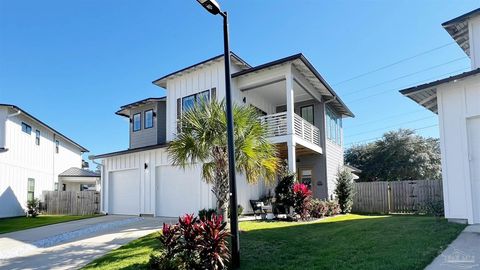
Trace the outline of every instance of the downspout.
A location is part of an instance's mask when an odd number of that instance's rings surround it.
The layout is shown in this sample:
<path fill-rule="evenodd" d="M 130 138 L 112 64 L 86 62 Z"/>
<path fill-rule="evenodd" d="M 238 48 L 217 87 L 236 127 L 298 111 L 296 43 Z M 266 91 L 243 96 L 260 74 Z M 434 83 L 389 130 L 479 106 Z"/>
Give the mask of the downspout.
<path fill-rule="evenodd" d="M 6 145 L 6 121 L 10 118 L 21 114 L 22 113 L 21 110 L 17 110 L 17 112 L 10 114 L 7 115 L 5 119 L 4 127 L 2 131 L 3 132 L 2 141 L 0 141 L 0 153 L 5 152 L 9 150 Z"/>
<path fill-rule="evenodd" d="M 105 214 L 103 215 L 108 215 L 108 211 L 104 211 L 104 188 L 104 165 L 101 163 L 96 162 L 94 156 L 88 156 L 88 159 L 93 163 L 99 166 L 100 166 L 100 195 L 101 193 L 100 200 L 100 213 Z"/>

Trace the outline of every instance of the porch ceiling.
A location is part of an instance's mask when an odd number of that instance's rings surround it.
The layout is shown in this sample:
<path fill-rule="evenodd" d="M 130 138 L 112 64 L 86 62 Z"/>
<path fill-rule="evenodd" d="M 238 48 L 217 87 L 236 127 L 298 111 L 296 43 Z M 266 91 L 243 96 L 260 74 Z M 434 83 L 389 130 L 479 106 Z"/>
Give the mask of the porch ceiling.
<path fill-rule="evenodd" d="M 272 105 L 277 106 L 286 105 L 286 87 L 285 80 L 278 80 L 280 81 L 275 81 L 271 83 L 247 90 L 248 91 L 256 91 L 257 95 L 269 101 Z M 294 98 L 295 102 L 299 102 L 313 99 L 313 97 L 302 88 L 298 83 L 294 81 L 293 85 L 294 89 Z"/>
<path fill-rule="evenodd" d="M 296 157 L 300 157 L 301 156 L 319 154 L 313 150 L 303 146 L 299 144 L 297 144 L 295 148 L 296 152 L 295 150 Z M 275 146 L 277 146 L 277 150 L 278 156 L 280 159 L 287 159 L 288 157 L 288 152 L 287 143 L 279 143 Z"/>

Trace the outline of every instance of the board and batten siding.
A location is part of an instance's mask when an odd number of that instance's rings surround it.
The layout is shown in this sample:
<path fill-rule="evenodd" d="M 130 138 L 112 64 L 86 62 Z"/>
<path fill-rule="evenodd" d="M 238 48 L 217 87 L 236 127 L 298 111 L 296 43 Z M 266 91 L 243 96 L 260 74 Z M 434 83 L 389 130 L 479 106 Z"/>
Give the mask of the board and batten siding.
<path fill-rule="evenodd" d="M 157 118 L 153 118 L 153 127 L 151 128 L 145 129 L 145 111 L 152 110 L 157 113 L 157 103 L 150 103 L 145 105 L 137 107 L 131 109 L 131 114 L 130 119 L 132 119 L 129 125 L 130 141 L 130 148 L 137 148 L 157 144 L 158 139 L 157 134 L 158 128 Z M 137 131 L 133 131 L 133 115 L 140 113 L 141 117 L 141 129 Z"/>
<path fill-rule="evenodd" d="M 468 128 L 467 123 L 474 119 L 480 118 L 480 81 L 478 76 L 474 76 L 463 80 L 442 85 L 437 88 L 437 97 L 439 121 L 440 133 L 440 144 L 442 156 L 442 172 L 444 199 L 445 213 L 446 218 L 468 220 L 469 223 L 473 223 L 474 212 L 480 216 L 480 205 L 480 201 L 475 201 L 480 191 L 472 182 L 474 178 L 473 174 L 474 170 L 470 166 L 470 157 L 476 156 L 480 155 L 480 149 L 475 149 L 469 145 L 468 132 Z"/>
<path fill-rule="evenodd" d="M 43 190 L 54 190 L 55 182 L 58 182 L 58 174 L 72 167 L 81 167 L 82 159 L 80 149 L 58 136 L 54 139 L 54 134 L 48 129 L 32 120 L 24 115 L 20 114 L 6 119 L 4 129 L 1 133 L 5 133 L 5 145 L 9 150 L 0 154 L 0 217 L 16 216 L 24 214 L 23 208 L 25 207 L 27 199 L 27 188 L 28 178 L 35 178 L 35 187 L 34 196 L 39 198 Z M 23 132 L 20 124 L 24 122 L 32 127 L 32 131 L 30 135 Z M 36 145 L 35 140 L 35 130 L 41 131 L 40 145 Z M 60 141 L 60 149 L 59 154 L 55 153 L 55 139 Z M 0 111 L 11 113 L 6 108 Z"/>
<path fill-rule="evenodd" d="M 172 141 L 175 137 L 177 126 L 177 100 L 190 95 L 214 88 L 216 88 L 216 96 L 217 100 L 221 100 L 225 98 L 225 86 L 224 61 L 222 59 L 198 67 L 191 71 L 173 77 L 167 80 L 167 113 L 166 117 L 167 121 L 166 130 L 167 136 L 166 134 L 167 141 Z M 234 73 L 240 70 L 237 66 L 232 63 L 231 72 Z"/>
<path fill-rule="evenodd" d="M 112 173 L 121 171 L 134 170 L 138 170 L 139 179 L 132 179 L 140 184 L 140 214 L 156 215 L 157 202 L 161 199 L 156 197 L 157 193 L 156 181 L 159 170 L 167 166 L 172 166 L 166 148 L 159 148 L 151 150 L 144 151 L 104 158 L 102 162 L 104 166 L 102 189 L 102 211 L 108 213 L 110 209 L 109 202 L 109 179 Z M 266 191 L 262 181 L 253 185 L 247 183 L 244 175 L 238 174 L 237 177 L 238 203 L 242 205 L 247 212 L 252 212 L 248 200 L 256 200 L 262 197 Z M 212 186 L 206 184 L 199 177 L 198 181 L 200 194 L 200 199 L 199 204 L 200 208 L 215 208 L 215 199 L 213 193 L 211 192 Z M 177 173 L 171 176 L 180 179 L 188 173 L 179 167 L 174 168 Z M 188 196 L 188 190 L 184 193 L 179 195 L 178 199 L 181 200 L 181 196 Z M 144 168 L 147 163 L 147 169 Z M 174 204 L 177 202 L 170 202 Z"/>

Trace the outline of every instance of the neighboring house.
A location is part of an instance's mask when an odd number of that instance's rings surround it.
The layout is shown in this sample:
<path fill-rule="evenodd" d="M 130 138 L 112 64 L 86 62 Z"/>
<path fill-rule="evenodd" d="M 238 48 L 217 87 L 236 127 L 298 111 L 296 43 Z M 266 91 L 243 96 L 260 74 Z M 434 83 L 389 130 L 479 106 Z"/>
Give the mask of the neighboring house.
<path fill-rule="evenodd" d="M 81 168 L 72 167 L 63 172 L 59 176 L 58 189 L 64 191 L 93 191 L 100 190 L 100 174 L 92 171 Z"/>
<path fill-rule="evenodd" d="M 43 190 L 54 190 L 58 187 L 59 175 L 70 167 L 82 167 L 82 153 L 89 151 L 51 127 L 15 105 L 0 104 L 0 218 L 5 217 L 23 215 L 27 200 L 34 198 L 39 198 Z"/>
<path fill-rule="evenodd" d="M 399 91 L 404 95 L 408 97 L 439 116 L 440 144 L 442 155 L 442 172 L 445 213 L 446 218 L 453 221 L 473 223 L 480 223 L 480 8 L 471 12 L 441 24 L 470 58 L 472 70 L 458 75 L 406 89 Z"/>
<path fill-rule="evenodd" d="M 359 169 L 355 167 L 348 164 L 346 164 L 345 163 L 344 168 L 347 170 L 352 174 L 353 178 L 353 180 L 357 180 L 359 179 L 359 175 L 362 171 Z"/>
<path fill-rule="evenodd" d="M 171 165 L 167 152 L 168 142 L 174 140 L 179 130 L 178 123 L 183 111 L 188 110 L 201 98 L 222 100 L 225 96 L 224 67 L 224 57 L 221 55 L 167 75 L 152 83 L 167 90 L 167 97 L 146 99 L 120 107 L 117 114 L 129 118 L 130 124 L 130 147 L 126 150 L 94 156 L 92 159 L 102 159 L 102 211 L 113 214 L 176 216 L 186 213 L 195 213 L 202 208 L 210 208 L 216 205 L 209 185 L 201 181 L 200 165 L 185 170 Z M 342 118 L 353 117 L 352 113 L 306 58 L 301 53 L 258 66 L 252 67 L 232 52 L 232 87 L 234 102 L 255 107 L 261 116 L 259 120 L 266 124 L 270 140 L 278 146 L 280 157 L 288 160 L 289 171 L 297 172 L 301 181 L 311 186 L 315 197 L 325 199 L 333 197 L 334 182 L 337 171 L 343 166 L 343 139 Z M 249 200 L 259 199 L 274 188 L 263 185 L 263 180 L 255 185 L 248 185 L 243 175 L 237 175 L 238 202 L 250 213 Z"/>

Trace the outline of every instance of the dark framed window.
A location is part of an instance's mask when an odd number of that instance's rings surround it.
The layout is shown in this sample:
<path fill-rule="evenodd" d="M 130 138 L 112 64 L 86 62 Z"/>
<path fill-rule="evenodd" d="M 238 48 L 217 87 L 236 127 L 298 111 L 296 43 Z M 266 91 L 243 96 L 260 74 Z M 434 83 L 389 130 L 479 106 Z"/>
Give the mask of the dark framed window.
<path fill-rule="evenodd" d="M 327 138 L 331 141 L 339 145 L 343 144 L 342 143 L 342 136 L 343 138 L 342 130 L 343 122 L 342 124 L 342 119 L 341 117 L 336 115 L 330 108 L 327 108 L 326 113 L 326 120 Z"/>
<path fill-rule="evenodd" d="M 40 140 L 41 132 L 38 130 L 36 130 L 35 135 L 36 135 L 35 140 L 36 145 L 40 145 Z"/>
<path fill-rule="evenodd" d="M 152 128 L 153 126 L 153 116 L 154 114 L 153 109 L 151 109 L 144 112 L 144 127 L 145 129 Z"/>
<path fill-rule="evenodd" d="M 206 90 L 192 95 L 187 96 L 182 98 L 182 111 L 187 111 L 195 106 L 195 104 L 196 104 L 202 101 L 206 102 L 210 101 L 210 90 Z"/>
<path fill-rule="evenodd" d="M 34 199 L 35 185 L 35 179 L 32 178 L 28 178 L 27 187 L 27 200 L 29 201 Z"/>
<path fill-rule="evenodd" d="M 133 124 L 132 129 L 133 127 L 133 132 L 141 130 L 141 113 L 136 113 L 138 114 L 134 114 L 133 119 Z"/>
<path fill-rule="evenodd" d="M 55 140 L 55 151 L 58 155 L 59 152 L 59 150 L 60 142 L 58 140 Z"/>
<path fill-rule="evenodd" d="M 300 116 L 307 121 L 312 124 L 314 124 L 314 106 L 312 105 L 307 105 L 309 106 L 304 106 L 300 108 Z"/>
<path fill-rule="evenodd" d="M 21 127 L 22 125 L 22 131 L 30 135 L 32 130 L 31 126 L 23 122 L 22 121 Z"/>

